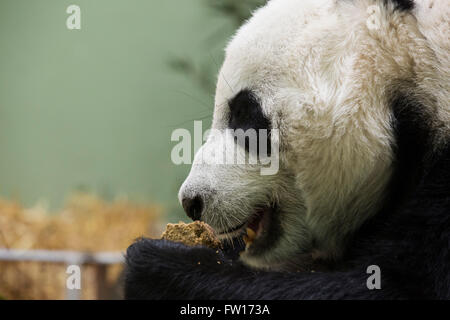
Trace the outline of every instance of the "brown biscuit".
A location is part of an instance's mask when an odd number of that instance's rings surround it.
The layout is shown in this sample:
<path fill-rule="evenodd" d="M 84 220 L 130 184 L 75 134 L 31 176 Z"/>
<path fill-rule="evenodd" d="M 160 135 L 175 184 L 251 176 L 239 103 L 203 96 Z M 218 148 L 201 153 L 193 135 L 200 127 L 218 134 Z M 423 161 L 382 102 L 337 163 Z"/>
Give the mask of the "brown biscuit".
<path fill-rule="evenodd" d="M 181 222 L 177 224 L 173 224 L 169 223 L 161 237 L 162 239 L 169 240 L 182 243 L 189 246 L 196 246 L 201 245 L 216 249 L 221 247 L 221 243 L 217 238 L 212 228 L 207 224 L 200 221 L 196 221 L 188 224 Z"/>

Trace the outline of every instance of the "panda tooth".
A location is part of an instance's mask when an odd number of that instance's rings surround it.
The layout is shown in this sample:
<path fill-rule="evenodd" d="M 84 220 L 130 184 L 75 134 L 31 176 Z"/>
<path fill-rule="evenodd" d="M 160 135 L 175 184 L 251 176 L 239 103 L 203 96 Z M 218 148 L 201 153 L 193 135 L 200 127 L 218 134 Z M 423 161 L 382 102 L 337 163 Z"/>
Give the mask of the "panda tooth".
<path fill-rule="evenodd" d="M 246 228 L 246 231 L 249 239 L 252 240 L 256 238 L 256 233 L 250 228 Z"/>
<path fill-rule="evenodd" d="M 250 238 L 246 235 L 244 235 L 243 238 L 243 240 L 245 244 L 245 249 L 247 249 L 252 245 L 253 241 L 254 240 Z"/>

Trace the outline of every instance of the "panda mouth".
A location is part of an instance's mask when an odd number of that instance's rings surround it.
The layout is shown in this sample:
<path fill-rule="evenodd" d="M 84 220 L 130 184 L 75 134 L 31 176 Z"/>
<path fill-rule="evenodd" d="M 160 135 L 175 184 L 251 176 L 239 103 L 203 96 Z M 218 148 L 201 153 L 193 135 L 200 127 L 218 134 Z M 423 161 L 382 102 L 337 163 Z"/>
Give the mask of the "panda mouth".
<path fill-rule="evenodd" d="M 275 206 L 269 206 L 265 207 L 258 207 L 250 217 L 247 221 L 235 227 L 229 229 L 224 232 L 217 234 L 220 238 L 224 237 L 228 237 L 235 238 L 241 237 L 245 244 L 247 249 L 255 242 L 260 238 L 264 237 L 269 231 L 270 223 L 270 217 L 273 213 L 275 209 Z"/>
<path fill-rule="evenodd" d="M 267 220 L 268 222 L 268 216 L 270 213 L 270 208 L 265 208 L 267 209 L 258 210 L 249 220 L 247 224 L 245 229 L 245 233 L 242 238 L 246 246 L 247 250 L 253 243 L 255 241 L 260 237 L 267 231 L 268 227 Z"/>

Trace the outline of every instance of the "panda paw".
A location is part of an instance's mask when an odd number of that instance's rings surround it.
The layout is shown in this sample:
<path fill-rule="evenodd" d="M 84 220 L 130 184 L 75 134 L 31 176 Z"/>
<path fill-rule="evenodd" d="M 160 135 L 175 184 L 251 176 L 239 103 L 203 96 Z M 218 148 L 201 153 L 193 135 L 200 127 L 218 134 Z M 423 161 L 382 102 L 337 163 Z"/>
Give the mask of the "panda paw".
<path fill-rule="evenodd" d="M 146 269 L 148 264 L 150 264 L 152 268 L 158 269 L 160 265 L 167 269 L 176 268 L 180 266 L 186 268 L 189 266 L 201 265 L 202 263 L 209 264 L 213 261 L 216 263 L 227 261 L 222 250 L 216 250 L 202 246 L 190 247 L 181 243 L 165 240 L 159 240 L 144 238 L 140 238 L 127 249 L 126 256 L 126 262 L 128 266 L 133 266 L 137 268 L 145 267 Z"/>
<path fill-rule="evenodd" d="M 186 287 L 186 282 L 193 278 L 200 277 L 206 273 L 217 272 L 224 267 L 233 263 L 222 251 L 200 246 L 196 247 L 189 247 L 183 244 L 165 240 L 157 240 L 145 238 L 140 238 L 127 249 L 126 256 L 125 291 L 125 298 L 131 299 L 136 298 L 159 299 L 163 298 L 167 299 L 180 298 L 172 294 L 180 291 L 175 288 Z"/>

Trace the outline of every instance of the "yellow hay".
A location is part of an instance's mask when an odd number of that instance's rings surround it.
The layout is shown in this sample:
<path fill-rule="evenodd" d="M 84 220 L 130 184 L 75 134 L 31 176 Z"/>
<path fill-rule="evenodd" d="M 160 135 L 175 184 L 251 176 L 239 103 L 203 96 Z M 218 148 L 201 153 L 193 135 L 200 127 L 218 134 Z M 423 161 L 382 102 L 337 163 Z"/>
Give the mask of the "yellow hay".
<path fill-rule="evenodd" d="M 161 211 L 159 207 L 134 204 L 125 199 L 115 201 L 108 203 L 93 195 L 77 194 L 70 198 L 62 212 L 51 214 L 39 207 L 28 209 L 23 208 L 20 204 L 0 199 L 0 248 L 21 249 L 38 249 L 75 250 L 92 252 L 101 251 L 120 251 L 124 252 L 134 239 L 141 236 L 157 236 L 162 232 L 158 221 Z M 11 299 L 61 299 L 65 297 L 66 266 L 48 263 L 26 262 L 0 262 L 0 298 Z M 82 271 L 82 299 L 97 299 L 95 287 L 95 269 L 91 266 L 85 266 Z M 117 284 L 122 266 L 108 267 L 108 282 L 111 287 L 111 297 L 118 297 L 119 288 Z"/>

